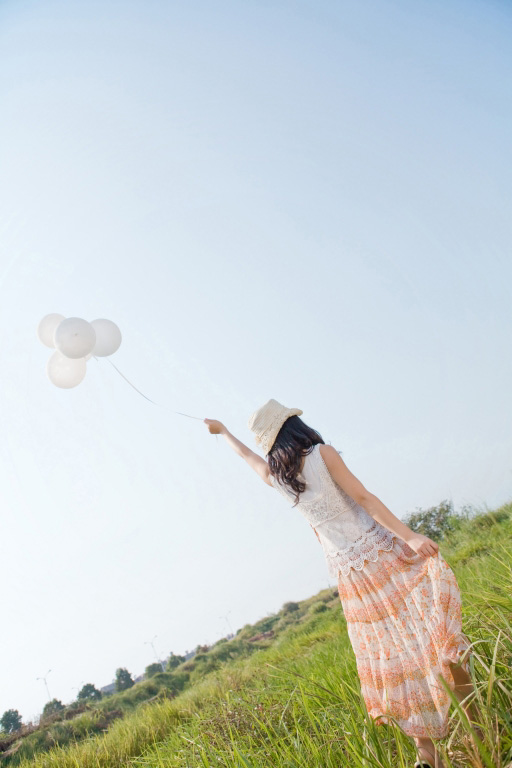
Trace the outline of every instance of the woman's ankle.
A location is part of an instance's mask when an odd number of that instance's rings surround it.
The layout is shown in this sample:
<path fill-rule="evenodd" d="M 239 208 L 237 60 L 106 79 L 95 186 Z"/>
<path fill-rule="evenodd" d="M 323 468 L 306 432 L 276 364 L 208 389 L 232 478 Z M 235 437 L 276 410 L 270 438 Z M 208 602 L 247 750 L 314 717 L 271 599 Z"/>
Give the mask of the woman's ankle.
<path fill-rule="evenodd" d="M 416 747 L 419 760 L 426 760 L 434 768 L 443 768 L 443 764 L 439 755 L 436 750 L 433 742 L 427 738 L 415 738 Z"/>

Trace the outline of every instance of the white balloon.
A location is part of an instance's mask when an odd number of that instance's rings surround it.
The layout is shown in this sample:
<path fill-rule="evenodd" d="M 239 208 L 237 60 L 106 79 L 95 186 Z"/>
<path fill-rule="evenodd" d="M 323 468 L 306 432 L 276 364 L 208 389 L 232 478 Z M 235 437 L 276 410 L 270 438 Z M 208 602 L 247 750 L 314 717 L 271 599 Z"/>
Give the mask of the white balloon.
<path fill-rule="evenodd" d="M 66 357 L 74 359 L 83 358 L 88 354 L 93 351 L 96 341 L 96 332 L 90 323 L 83 319 L 73 317 L 62 320 L 55 331 L 54 338 L 55 347 Z"/>
<path fill-rule="evenodd" d="M 64 355 L 57 350 L 49 359 L 47 363 L 46 370 L 48 378 L 55 386 L 66 389 L 72 388 L 76 386 L 84 379 L 86 372 L 86 363 L 84 358 L 72 359 Z"/>
<path fill-rule="evenodd" d="M 93 350 L 94 355 L 100 357 L 109 356 L 118 350 L 121 344 L 122 336 L 119 327 L 113 322 L 106 319 L 97 319 L 90 322 L 96 333 L 96 344 Z"/>
<path fill-rule="evenodd" d="M 55 331 L 58 325 L 65 319 L 63 315 L 56 313 L 52 313 L 47 315 L 41 320 L 37 329 L 37 335 L 39 340 L 46 346 L 50 348 L 55 348 L 54 337 Z"/>
<path fill-rule="evenodd" d="M 84 359 L 87 363 L 93 356 L 93 355 L 91 352 L 84 357 Z"/>

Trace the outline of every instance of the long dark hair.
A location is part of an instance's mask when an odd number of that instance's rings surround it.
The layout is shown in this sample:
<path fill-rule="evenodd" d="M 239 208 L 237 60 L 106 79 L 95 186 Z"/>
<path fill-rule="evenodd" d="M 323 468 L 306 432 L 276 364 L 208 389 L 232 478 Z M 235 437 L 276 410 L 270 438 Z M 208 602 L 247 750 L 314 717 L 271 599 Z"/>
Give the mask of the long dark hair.
<path fill-rule="evenodd" d="M 303 456 L 309 454 L 315 445 L 319 443 L 325 444 L 323 439 L 319 433 L 304 423 L 299 416 L 293 415 L 285 420 L 267 456 L 268 465 L 271 473 L 277 480 L 291 488 L 296 494 L 294 506 L 298 503 L 300 493 L 304 492 L 306 484 L 297 478 Z"/>

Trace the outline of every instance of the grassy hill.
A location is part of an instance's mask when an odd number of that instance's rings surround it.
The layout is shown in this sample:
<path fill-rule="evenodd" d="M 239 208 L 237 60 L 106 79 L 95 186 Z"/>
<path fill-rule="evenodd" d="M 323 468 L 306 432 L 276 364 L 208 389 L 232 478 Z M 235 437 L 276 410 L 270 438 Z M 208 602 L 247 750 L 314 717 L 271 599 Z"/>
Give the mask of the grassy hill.
<path fill-rule="evenodd" d="M 230 768 L 337 768 L 341 766 L 399 768 L 412 765 L 415 756 L 411 742 L 394 727 L 376 726 L 366 716 L 337 591 L 325 590 L 305 601 L 286 604 L 281 611 L 241 630 L 230 641 L 222 640 L 169 673 L 160 675 L 102 701 L 68 720 L 60 719 L 7 745 L 3 755 L 4 764 L 26 768 L 115 768 L 129 765 L 138 768 L 189 768 L 224 765 Z M 452 734 L 442 745 L 447 767 L 506 768 L 512 761 L 512 503 L 492 512 L 453 519 L 442 542 L 442 552 L 456 573 L 463 595 L 464 629 L 474 644 L 473 672 L 484 729 L 484 740 L 478 744 L 469 736 L 462 711 L 454 705 Z"/>

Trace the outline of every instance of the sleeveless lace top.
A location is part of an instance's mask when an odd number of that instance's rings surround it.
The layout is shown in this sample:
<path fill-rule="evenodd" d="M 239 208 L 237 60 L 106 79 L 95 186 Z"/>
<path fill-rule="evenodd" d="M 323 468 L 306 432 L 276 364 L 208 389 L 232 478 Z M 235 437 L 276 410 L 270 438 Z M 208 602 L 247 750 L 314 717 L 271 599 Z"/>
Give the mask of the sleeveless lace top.
<path fill-rule="evenodd" d="M 297 477 L 306 483 L 306 490 L 299 495 L 299 502 L 293 509 L 299 509 L 317 533 L 325 555 L 330 577 L 337 578 L 340 571 L 343 576 L 347 576 L 351 569 L 362 570 L 366 561 L 377 562 L 379 550 L 392 550 L 394 534 L 371 517 L 362 506 L 355 502 L 332 478 L 319 450 L 320 444 L 316 444 L 310 453 L 306 455 L 302 472 Z M 288 486 L 282 485 L 276 478 L 270 475 L 270 481 L 274 487 L 294 504 L 295 494 Z"/>

